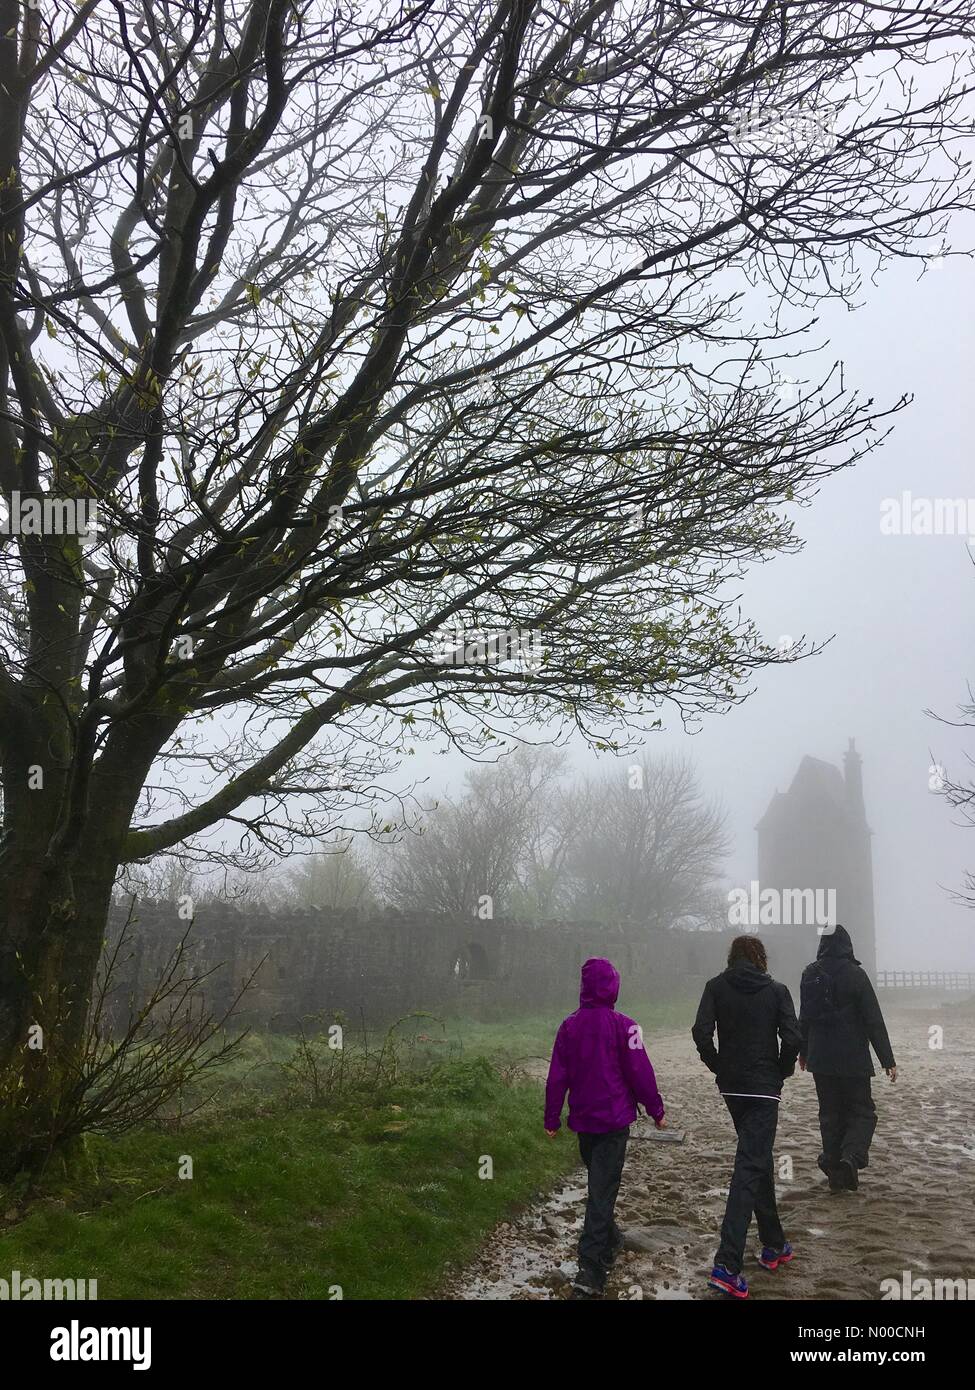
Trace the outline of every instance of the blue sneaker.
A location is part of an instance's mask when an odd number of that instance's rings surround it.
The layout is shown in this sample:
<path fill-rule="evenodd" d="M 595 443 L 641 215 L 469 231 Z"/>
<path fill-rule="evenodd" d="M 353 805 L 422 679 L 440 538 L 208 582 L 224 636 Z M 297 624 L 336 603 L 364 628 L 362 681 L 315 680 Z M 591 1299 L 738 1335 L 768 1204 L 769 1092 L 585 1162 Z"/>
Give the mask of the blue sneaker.
<path fill-rule="evenodd" d="M 714 1265 L 708 1281 L 709 1285 L 732 1297 L 745 1300 L 748 1296 L 748 1284 L 740 1274 L 733 1274 L 722 1266 Z"/>
<path fill-rule="evenodd" d="M 790 1243 L 786 1242 L 781 1250 L 777 1251 L 770 1247 L 764 1246 L 758 1258 L 758 1262 L 763 1268 L 773 1271 L 777 1269 L 779 1265 L 786 1264 L 794 1258 L 794 1251 Z"/>

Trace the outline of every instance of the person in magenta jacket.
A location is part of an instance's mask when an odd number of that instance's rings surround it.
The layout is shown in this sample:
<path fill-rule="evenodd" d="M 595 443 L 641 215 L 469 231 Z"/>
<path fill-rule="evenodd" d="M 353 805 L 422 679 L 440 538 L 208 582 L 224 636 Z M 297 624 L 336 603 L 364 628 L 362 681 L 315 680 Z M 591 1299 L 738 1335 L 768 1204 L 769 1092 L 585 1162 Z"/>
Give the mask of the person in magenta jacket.
<path fill-rule="evenodd" d="M 624 1242 L 614 1217 L 630 1126 L 636 1118 L 639 1102 L 660 1128 L 665 1128 L 664 1108 L 638 1023 L 615 1010 L 621 976 L 609 960 L 592 957 L 581 966 L 580 1008 L 564 1020 L 557 1031 L 546 1086 L 544 1126 L 551 1139 L 559 1132 L 566 1093 L 569 1099 L 568 1126 L 578 1134 L 580 1153 L 588 1173 L 588 1194 L 584 1224 L 579 1243 L 579 1271 L 572 1297 L 597 1298 L 604 1289 L 608 1270 Z"/>

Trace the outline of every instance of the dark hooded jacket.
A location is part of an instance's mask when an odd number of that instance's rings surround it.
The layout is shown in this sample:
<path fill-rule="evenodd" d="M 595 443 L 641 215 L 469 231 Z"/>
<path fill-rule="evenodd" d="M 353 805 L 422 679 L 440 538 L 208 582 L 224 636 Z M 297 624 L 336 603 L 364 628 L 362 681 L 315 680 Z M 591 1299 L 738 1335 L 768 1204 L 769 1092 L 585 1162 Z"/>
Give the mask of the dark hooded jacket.
<path fill-rule="evenodd" d="M 638 1024 L 615 1009 L 621 978 L 611 962 L 600 957 L 587 960 L 581 970 L 580 1008 L 562 1022 L 556 1037 L 547 1080 L 544 1124 L 548 1131 L 558 1130 L 566 1092 L 569 1098 L 569 1127 L 576 1132 L 603 1133 L 626 1128 L 636 1119 L 638 1101 L 656 1121 L 664 1116 L 664 1108 Z"/>
<path fill-rule="evenodd" d="M 805 1057 L 808 1071 L 825 1075 L 860 1077 L 872 1077 L 875 1073 L 870 1054 L 871 1044 L 884 1070 L 894 1066 L 894 1058 L 884 1020 L 871 980 L 854 955 L 850 934 L 839 924 L 833 931 L 822 936 L 815 961 L 802 973 L 804 982 L 818 969 L 825 970 L 832 978 L 832 1007 L 821 1017 L 809 1020 L 800 1009 L 801 1055 Z"/>
<path fill-rule="evenodd" d="M 787 987 L 748 962 L 732 966 L 706 984 L 691 1033 L 702 1060 L 715 1075 L 721 1094 L 779 1097 L 784 1079 L 793 1073 L 800 1046 L 800 1037 L 791 996 Z M 714 1045 L 715 1028 L 719 1045 Z"/>

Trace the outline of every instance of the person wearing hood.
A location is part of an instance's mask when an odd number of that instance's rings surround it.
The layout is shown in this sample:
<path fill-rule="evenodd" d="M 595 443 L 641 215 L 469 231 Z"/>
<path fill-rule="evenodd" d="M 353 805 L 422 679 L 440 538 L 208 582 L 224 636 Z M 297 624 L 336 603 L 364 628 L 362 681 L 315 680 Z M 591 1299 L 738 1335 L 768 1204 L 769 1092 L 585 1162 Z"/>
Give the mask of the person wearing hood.
<path fill-rule="evenodd" d="M 593 1298 L 603 1293 L 609 1268 L 622 1246 L 623 1237 L 614 1217 L 630 1126 L 636 1118 L 638 1102 L 652 1116 L 658 1129 L 665 1128 L 664 1107 L 638 1024 L 615 1009 L 621 976 L 609 960 L 592 957 L 581 968 L 580 1008 L 563 1020 L 556 1035 L 546 1084 L 544 1126 L 551 1139 L 561 1127 L 561 1115 L 567 1092 L 569 1102 L 568 1127 L 578 1134 L 579 1151 L 588 1173 L 588 1192 L 584 1223 L 578 1246 L 579 1270 L 572 1297 Z"/>
<path fill-rule="evenodd" d="M 777 1210 L 774 1181 L 773 1150 L 782 1084 L 793 1073 L 800 1048 L 800 1035 L 790 991 L 767 973 L 767 956 L 762 942 L 756 936 L 738 936 L 730 945 L 727 970 L 706 983 L 691 1034 L 702 1060 L 713 1074 L 732 1118 L 738 1138 L 734 1167 L 717 1251 L 709 1281 L 710 1286 L 741 1300 L 748 1296 L 748 1286 L 742 1272 L 748 1228 L 754 1213 L 762 1246 L 759 1263 L 770 1271 L 791 1261 L 794 1252 L 783 1231 Z"/>
<path fill-rule="evenodd" d="M 812 1071 L 817 1091 L 822 1148 L 818 1164 L 829 1180 L 830 1191 L 858 1190 L 858 1172 L 867 1166 L 870 1145 L 876 1125 L 876 1111 L 871 1092 L 871 1079 L 875 1074 L 870 1055 L 871 1045 L 890 1080 L 896 1081 L 897 1070 L 886 1026 L 871 980 L 854 955 L 851 937 L 842 924 L 823 932 L 816 959 L 803 972 L 800 988 L 801 1069 Z"/>

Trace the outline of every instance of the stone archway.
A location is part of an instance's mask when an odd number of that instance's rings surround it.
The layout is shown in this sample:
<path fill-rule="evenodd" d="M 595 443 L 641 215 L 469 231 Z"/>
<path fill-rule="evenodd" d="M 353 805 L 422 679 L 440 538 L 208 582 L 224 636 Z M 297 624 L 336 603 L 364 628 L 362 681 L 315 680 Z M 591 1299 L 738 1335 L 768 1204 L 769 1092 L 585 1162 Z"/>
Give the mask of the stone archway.
<path fill-rule="evenodd" d="M 455 952 L 451 968 L 451 974 L 457 981 L 479 981 L 492 978 L 492 972 L 487 952 L 481 944 L 475 941 L 469 941 Z"/>

